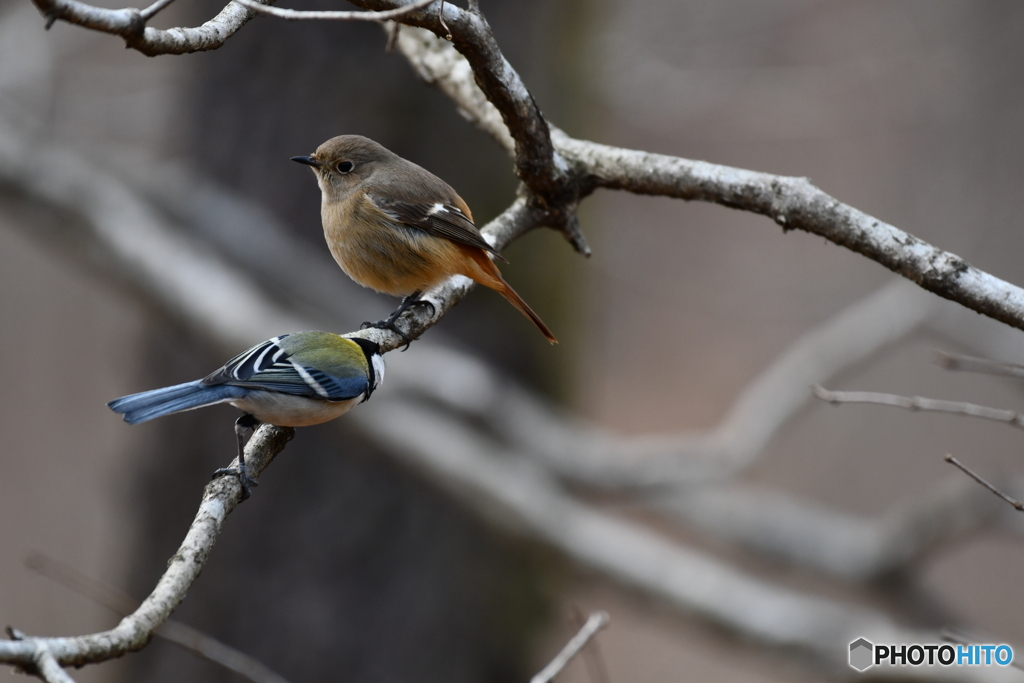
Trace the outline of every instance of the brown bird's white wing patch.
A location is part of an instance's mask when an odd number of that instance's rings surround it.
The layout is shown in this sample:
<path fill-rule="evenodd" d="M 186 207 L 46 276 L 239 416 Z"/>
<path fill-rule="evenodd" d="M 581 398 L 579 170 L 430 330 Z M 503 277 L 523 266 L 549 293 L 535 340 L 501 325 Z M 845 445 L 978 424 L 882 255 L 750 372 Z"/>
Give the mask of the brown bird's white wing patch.
<path fill-rule="evenodd" d="M 373 194 L 367 194 L 374 206 L 393 220 L 411 226 L 421 229 L 432 235 L 485 250 L 505 262 L 505 260 L 496 249 L 486 242 L 479 230 L 459 208 L 451 204 L 439 202 L 433 204 L 413 203 L 384 198 Z"/>

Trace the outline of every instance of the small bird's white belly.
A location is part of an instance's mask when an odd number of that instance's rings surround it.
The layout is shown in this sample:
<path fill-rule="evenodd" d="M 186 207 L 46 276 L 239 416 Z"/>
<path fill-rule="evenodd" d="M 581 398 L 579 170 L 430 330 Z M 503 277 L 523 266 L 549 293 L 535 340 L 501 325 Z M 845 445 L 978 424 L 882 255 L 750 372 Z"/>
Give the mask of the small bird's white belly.
<path fill-rule="evenodd" d="M 332 420 L 344 414 L 362 400 L 362 395 L 349 400 L 335 402 L 290 395 L 275 392 L 255 390 L 249 392 L 245 397 L 229 400 L 230 404 L 243 411 L 252 415 L 261 422 L 284 427 L 297 427 L 314 425 Z"/>

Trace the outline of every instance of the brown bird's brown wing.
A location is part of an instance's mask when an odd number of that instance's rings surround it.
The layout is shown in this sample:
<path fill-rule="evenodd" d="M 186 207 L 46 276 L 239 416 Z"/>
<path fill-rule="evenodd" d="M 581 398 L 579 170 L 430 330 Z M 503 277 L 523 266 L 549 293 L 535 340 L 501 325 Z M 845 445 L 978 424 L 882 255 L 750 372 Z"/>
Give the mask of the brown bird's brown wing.
<path fill-rule="evenodd" d="M 474 247 L 482 249 L 505 261 L 498 251 L 485 241 L 479 230 L 460 208 L 452 204 L 439 202 L 431 204 L 408 202 L 367 193 L 375 206 L 392 220 L 421 229 L 429 234 Z"/>

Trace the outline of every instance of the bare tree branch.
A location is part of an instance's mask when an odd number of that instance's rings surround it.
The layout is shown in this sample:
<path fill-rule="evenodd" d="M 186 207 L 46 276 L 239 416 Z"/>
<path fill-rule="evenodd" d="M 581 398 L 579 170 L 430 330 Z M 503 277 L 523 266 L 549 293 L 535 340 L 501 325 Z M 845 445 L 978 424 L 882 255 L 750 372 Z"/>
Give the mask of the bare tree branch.
<path fill-rule="evenodd" d="M 938 352 L 936 362 L 940 366 L 952 371 L 959 371 L 980 373 L 1020 378 L 1024 378 L 1024 365 L 994 361 L 989 359 L 944 352 Z"/>
<path fill-rule="evenodd" d="M 113 629 L 100 633 L 71 637 L 37 637 L 0 642 L 0 661 L 25 668 L 47 665 L 51 658 L 61 666 L 77 666 L 109 660 L 144 647 L 183 599 L 192 583 L 199 576 L 227 516 L 240 501 L 241 486 L 235 477 L 220 477 L 207 484 L 196 517 L 178 550 L 169 562 L 168 568 L 152 592 L 133 613 L 126 617 Z M 245 450 L 246 466 L 257 477 L 283 449 L 294 433 L 293 429 L 263 425 L 256 431 Z"/>
<path fill-rule="evenodd" d="M 202 658 L 236 673 L 254 683 L 289 683 L 285 679 L 254 658 L 194 628 L 169 617 L 155 632 L 155 636 L 179 646 Z M 139 603 L 126 593 L 90 577 L 73 567 L 34 551 L 26 560 L 26 566 L 39 573 L 92 600 L 122 617 L 126 616 L 138 608 Z"/>
<path fill-rule="evenodd" d="M 145 26 L 145 21 L 162 7 L 154 11 L 155 4 L 145 11 L 151 13 L 143 17 L 143 10 L 135 8 L 115 9 L 99 8 L 77 0 L 32 0 L 46 19 L 47 28 L 58 19 L 87 28 L 124 37 L 127 46 L 149 56 L 164 54 L 182 54 L 217 49 L 256 14 L 252 11 L 231 2 L 213 18 L 198 27 L 190 28 L 179 27 L 163 30 Z"/>
<path fill-rule="evenodd" d="M 442 13 L 453 33 L 453 45 L 466 60 L 480 89 L 501 114 L 515 145 L 516 170 L 530 191 L 527 204 L 536 212 L 530 226 L 548 222 L 563 229 L 571 240 L 576 202 L 597 187 L 711 202 L 766 215 L 788 230 L 799 229 L 818 234 L 881 263 L 932 292 L 1015 327 L 1024 328 L 1024 290 L 974 268 L 955 255 L 940 250 L 900 230 L 832 198 L 802 178 L 790 178 L 576 140 L 555 129 L 551 130 L 517 74 L 501 54 L 483 15 L 446 4 L 441 13 L 410 12 L 402 21 L 440 33 Z M 55 7 L 88 8 L 75 0 L 36 0 L 55 5 L 40 8 L 52 15 Z M 358 4 L 369 9 L 393 10 L 394 3 L 378 0 L 361 0 Z M 118 20 L 125 30 L 138 22 L 127 15 Z M 458 102 L 465 111 L 479 110 L 479 102 Z M 447 78 L 467 78 L 463 72 L 449 69 Z M 76 23 L 106 31 L 78 16 Z M 585 252 L 586 246 L 576 241 L 577 248 Z"/>
<path fill-rule="evenodd" d="M 870 258 L 933 293 L 1019 329 L 1024 329 L 1024 290 L 977 269 L 955 255 L 942 250 L 831 197 L 802 178 L 785 177 L 663 155 L 614 147 L 576 139 L 553 127 L 551 134 L 555 149 L 567 161 L 578 184 L 581 198 L 598 187 L 714 203 L 767 216 L 787 230 L 798 229 L 817 234 Z M 461 57 L 441 43 L 429 48 L 409 40 L 401 49 L 414 64 L 429 55 L 429 82 L 442 89 L 485 130 L 495 135 L 493 117 L 477 96 L 467 96 L 466 72 L 454 65 Z M 447 62 L 444 69 L 437 64 Z"/>
<path fill-rule="evenodd" d="M 521 179 L 533 192 L 542 195 L 563 183 L 566 169 L 558 167 L 548 125 L 533 98 L 517 73 L 503 56 L 483 15 L 477 11 L 466 11 L 446 2 L 443 13 L 414 15 L 402 23 L 427 29 L 440 37 L 451 30 L 452 36 L 451 44 L 467 61 L 477 84 L 488 99 L 501 114 L 512 137 L 516 142 L 516 164 Z M 368 9 L 386 9 L 393 3 L 386 0 L 360 0 L 355 3 Z M 442 14 L 448 29 L 440 25 Z"/>
<path fill-rule="evenodd" d="M 49 651 L 40 644 L 36 644 L 35 653 L 31 663 L 18 666 L 15 670 L 21 673 L 35 676 L 48 683 L 74 683 L 73 679 L 60 666 Z M 11 640 L 16 641 L 26 641 L 31 640 L 21 631 L 8 625 L 5 630 Z"/>
<path fill-rule="evenodd" d="M 585 623 L 548 665 L 532 678 L 530 683 L 550 683 L 566 666 L 576 655 L 580 653 L 595 635 L 609 623 L 609 615 L 605 612 L 599 611 L 591 614 Z"/>
<path fill-rule="evenodd" d="M 525 202 L 534 213 L 529 227 L 544 223 L 560 228 L 581 252 L 588 253 L 574 214 L 577 202 L 598 187 L 711 202 L 768 216 L 786 230 L 798 229 L 817 234 L 876 261 L 934 293 L 1017 328 L 1024 329 L 1024 290 L 971 266 L 962 259 L 834 199 L 803 179 L 780 176 L 576 140 L 549 126 L 522 81 L 503 56 L 483 15 L 474 9 L 464 10 L 445 3 L 438 14 L 415 10 L 402 17 L 402 22 L 438 33 L 452 31 L 452 43 L 471 68 L 476 84 L 500 113 L 515 144 L 516 170 L 529 192 Z M 142 29 L 138 10 L 101 10 L 73 0 L 35 0 L 44 14 L 125 36 L 132 48 L 140 36 L 149 49 L 167 52 L 214 48 L 214 44 L 181 45 L 187 32 L 201 29 L 172 29 L 176 39 L 167 38 L 168 46 L 153 47 L 144 41 L 153 29 Z M 214 21 L 237 29 L 252 13 L 227 15 L 234 5 L 229 5 Z M 355 3 L 367 9 L 387 11 L 402 8 L 387 0 L 360 0 Z M 459 101 L 466 112 L 478 107 L 478 103 Z M 217 26 L 214 31 L 221 42 L 225 39 Z M 449 79 L 463 73 L 451 69 Z"/>
<path fill-rule="evenodd" d="M 599 645 L 596 640 L 592 640 L 589 648 L 583 649 L 583 656 L 591 683 L 612 683 Z M 578 630 L 584 628 L 586 621 L 581 611 L 574 605 L 572 608 L 573 619 Z"/>
<path fill-rule="evenodd" d="M 820 399 L 833 404 L 852 403 L 865 403 L 896 406 L 912 411 L 939 412 L 963 415 L 1006 423 L 1020 429 L 1024 429 L 1024 416 L 1015 411 L 999 409 L 964 402 L 933 399 L 916 396 L 910 397 L 878 392 L 841 392 L 829 391 L 818 385 L 814 385 L 812 389 L 815 395 Z"/>
<path fill-rule="evenodd" d="M 1024 329 L 1024 290 L 975 268 L 956 255 L 941 250 L 891 225 L 836 200 L 811 184 L 807 179 L 778 176 L 644 152 L 624 150 L 556 135 L 556 146 L 571 162 L 581 163 L 597 186 L 634 192 L 711 202 L 768 216 L 786 230 L 798 229 L 816 234 L 873 260 L 914 282 L 926 290 L 1019 329 Z"/>
<path fill-rule="evenodd" d="M 408 28 L 399 34 L 396 44 L 421 79 L 440 90 L 451 99 L 462 116 L 492 136 L 508 154 L 515 155 L 515 142 L 498 109 L 489 100 L 473 79 L 471 67 L 449 43 L 437 40 L 433 34 L 423 29 Z"/>
<path fill-rule="evenodd" d="M 143 21 L 147 21 L 174 2 L 174 0 L 158 0 L 152 4 L 139 12 L 139 16 Z"/>
<path fill-rule="evenodd" d="M 235 2 L 259 14 L 263 14 L 287 20 L 329 20 L 352 21 L 374 21 L 378 22 L 396 20 L 412 12 L 423 8 L 438 0 L 417 0 L 396 9 L 377 12 L 331 11 L 302 11 L 268 6 L 254 0 L 232 0 Z"/>

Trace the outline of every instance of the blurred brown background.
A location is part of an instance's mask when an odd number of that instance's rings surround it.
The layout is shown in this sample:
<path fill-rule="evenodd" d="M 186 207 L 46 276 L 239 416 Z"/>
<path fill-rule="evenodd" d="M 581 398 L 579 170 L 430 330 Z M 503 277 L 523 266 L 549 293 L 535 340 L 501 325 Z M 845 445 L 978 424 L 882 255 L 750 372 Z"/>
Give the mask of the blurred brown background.
<path fill-rule="evenodd" d="M 805 176 L 829 193 L 1017 284 L 1023 281 L 1019 159 L 1024 151 L 1024 6 L 1014 2 L 699 2 L 655 0 L 485 1 L 482 5 L 503 48 L 553 122 L 581 138 L 776 173 Z M 567 565 L 548 549 L 497 531 L 393 461 L 342 422 L 302 430 L 253 498 L 232 517 L 208 567 L 176 616 L 248 651 L 293 681 L 523 681 L 547 659 L 570 633 L 569 606 L 608 609 L 613 624 L 599 639 L 612 681 L 721 680 L 806 680 L 838 674 L 743 641 Z M 103 404 L 121 394 L 201 376 L 227 357 L 75 257 L 67 246 L 36 238 L 36 222 L 54 219 L 0 192 L 0 344 L 6 391 L 0 402 L 0 518 L 0 620 L 33 634 L 73 634 L 110 627 L 117 618 L 22 566 L 34 548 L 141 597 L 147 592 L 191 520 L 202 484 L 232 454 L 231 410 L 215 408 L 128 429 Z M 554 233 L 534 233 L 507 250 L 509 279 L 564 341 L 552 349 L 492 292 L 476 292 L 442 323 L 445 333 L 571 409 L 609 428 L 636 434 L 713 426 L 748 382 L 804 331 L 894 278 L 883 268 L 810 235 L 784 233 L 765 219 L 713 206 L 604 192 L 585 202 L 581 218 L 595 255 L 584 262 Z M 150 59 L 125 49 L 116 38 L 57 23 L 49 33 L 27 0 L 0 1 L 0 114 L 37 141 L 66 146 L 114 170 L 182 162 L 266 207 L 308 243 L 321 247 L 318 192 L 308 172 L 286 161 L 340 132 L 365 134 L 449 180 L 485 222 L 507 206 L 515 190 L 510 161 L 439 94 L 417 81 L 400 55 L 383 53 L 385 35 L 375 26 L 254 21 L 215 53 Z M 787 426 L 745 478 L 857 513 L 875 515 L 950 474 L 941 455 L 951 451 L 986 472 L 1021 472 L 1020 435 L 1003 426 L 877 408 L 812 406 Z M 895 604 L 899 621 L 958 622 L 1024 645 L 1018 570 L 1024 554 L 1017 536 L 989 531 L 942 550 L 891 581 L 841 592 L 812 574 L 737 551 L 693 532 L 685 538 L 784 583 L 872 604 Z M 946 340 L 920 332 L 836 379 L 835 386 L 960 399 L 1015 409 L 1024 397 L 1012 382 L 944 373 L 930 363 L 930 348 L 955 348 Z M 80 681 L 229 681 L 232 675 L 158 641 L 141 654 L 76 673 Z M 220 8 L 214 1 L 178 2 L 156 25 L 196 24 Z M 385 313 L 394 302 L 381 295 L 377 308 L 336 324 L 340 332 Z M 577 662 L 564 680 L 587 679 Z"/>

